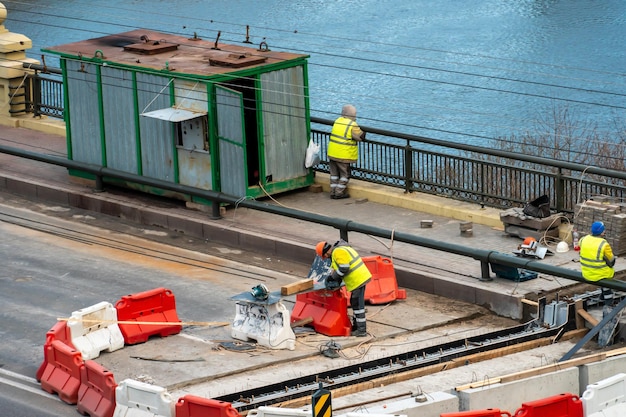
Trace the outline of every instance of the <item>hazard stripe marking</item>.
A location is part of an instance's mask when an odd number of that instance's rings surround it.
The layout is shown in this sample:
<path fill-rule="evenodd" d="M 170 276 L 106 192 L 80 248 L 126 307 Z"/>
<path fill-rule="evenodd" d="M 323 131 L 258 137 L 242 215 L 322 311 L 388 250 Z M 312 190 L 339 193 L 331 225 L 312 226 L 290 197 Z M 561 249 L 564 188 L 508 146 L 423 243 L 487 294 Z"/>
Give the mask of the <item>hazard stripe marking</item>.
<path fill-rule="evenodd" d="M 314 417 L 331 417 L 332 413 L 331 402 L 331 397 L 329 393 L 327 394 L 323 394 L 318 397 L 314 405 Z"/>

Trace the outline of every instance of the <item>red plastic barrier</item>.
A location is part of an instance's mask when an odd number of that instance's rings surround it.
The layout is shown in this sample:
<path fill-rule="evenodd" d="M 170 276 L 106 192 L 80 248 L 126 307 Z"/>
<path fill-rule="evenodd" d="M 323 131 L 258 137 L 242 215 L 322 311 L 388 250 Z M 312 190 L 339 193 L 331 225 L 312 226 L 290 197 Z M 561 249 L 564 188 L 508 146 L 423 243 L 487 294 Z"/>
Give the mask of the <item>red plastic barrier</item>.
<path fill-rule="evenodd" d="M 81 370 L 81 382 L 78 393 L 77 411 L 83 415 L 88 415 L 92 417 L 112 417 L 114 413 L 116 404 L 115 392 L 117 385 L 111 372 L 99 364 L 91 360 L 87 360 Z"/>
<path fill-rule="evenodd" d="M 493 409 L 488 409 L 472 411 L 457 412 L 449 413 L 444 413 L 440 414 L 440 417 L 500 417 L 504 416 L 511 417 L 510 413 L 506 411 L 502 411 L 499 409 Z"/>
<path fill-rule="evenodd" d="M 306 293 L 297 294 L 296 301 L 291 314 L 291 318 L 292 322 L 312 317 L 313 319 L 312 325 L 316 332 L 329 336 L 350 336 L 351 332 L 351 321 L 347 314 L 348 299 L 346 295 L 343 291 L 329 291 L 323 289 Z"/>
<path fill-rule="evenodd" d="M 174 295 L 170 290 L 163 288 L 157 288 L 155 289 L 122 297 L 115 305 L 119 321 L 132 321 L 143 322 L 139 324 L 119 324 L 120 330 L 124 338 L 126 344 L 134 344 L 146 342 L 150 336 L 157 335 L 164 337 L 179 333 L 182 329 L 182 324 L 172 324 L 181 322 L 177 315 Z M 155 324 L 143 324 L 146 322 L 155 322 Z"/>
<path fill-rule="evenodd" d="M 41 382 L 41 377 L 48 362 L 45 360 L 46 350 L 51 344 L 54 340 L 58 340 L 64 343 L 73 349 L 74 347 L 71 341 L 71 334 L 66 321 L 58 321 L 46 334 L 46 341 L 43 348 L 44 352 L 44 359 L 38 370 L 36 374 L 37 381 Z"/>
<path fill-rule="evenodd" d="M 46 365 L 42 373 L 40 382 L 42 389 L 52 394 L 57 394 L 61 400 L 69 404 L 76 404 L 78 399 L 78 391 L 80 386 L 81 370 L 84 366 L 84 364 L 81 353 L 59 340 L 55 340 L 47 347 L 45 355 Z"/>
<path fill-rule="evenodd" d="M 175 417 L 240 417 L 239 412 L 234 408 L 233 408 L 231 403 L 211 399 L 190 395 L 186 395 L 186 396 L 179 398 L 175 406 Z"/>
<path fill-rule="evenodd" d="M 384 258 L 380 256 L 369 256 L 361 258 L 371 273 L 372 277 L 371 281 L 367 284 L 365 294 L 365 300 L 371 304 L 385 304 L 393 301 L 397 299 L 406 299 L 406 290 L 397 288 L 398 286 L 392 260 L 389 258 Z M 347 290 L 342 286 L 342 290 L 349 299 Z"/>
<path fill-rule="evenodd" d="M 581 399 L 576 395 L 570 393 L 566 393 L 530 402 L 523 403 L 521 407 L 514 414 L 515 417 L 583 417 L 583 404 Z"/>

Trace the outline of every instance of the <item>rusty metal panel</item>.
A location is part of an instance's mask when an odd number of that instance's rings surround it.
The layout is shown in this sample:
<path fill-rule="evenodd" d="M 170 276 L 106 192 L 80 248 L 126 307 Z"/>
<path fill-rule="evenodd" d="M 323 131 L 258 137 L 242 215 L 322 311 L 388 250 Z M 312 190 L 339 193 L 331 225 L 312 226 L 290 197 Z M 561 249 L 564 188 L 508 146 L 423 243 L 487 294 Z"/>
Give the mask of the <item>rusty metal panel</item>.
<path fill-rule="evenodd" d="M 281 65 L 288 61 L 305 59 L 307 55 L 285 52 L 269 49 L 259 50 L 255 47 L 221 43 L 143 29 L 137 29 L 132 31 L 46 48 L 45 51 L 61 55 L 87 59 L 97 56 L 100 61 L 141 69 L 174 71 L 178 74 L 185 74 L 193 78 L 205 79 L 213 75 L 233 73 L 242 67 L 262 71 L 264 67 L 271 65 Z M 158 40 L 158 46 L 149 40 Z M 177 50 L 173 51 L 175 45 Z"/>
<path fill-rule="evenodd" d="M 207 113 L 208 109 L 208 99 L 206 83 L 198 81 L 190 81 L 182 79 L 177 79 L 174 81 L 175 91 L 175 107 L 201 113 Z"/>
<path fill-rule="evenodd" d="M 185 185 L 201 189 L 208 190 L 212 190 L 212 172 L 211 157 L 208 152 L 200 151 L 192 151 L 181 148 L 178 148 L 179 174 L 179 183 Z"/>
<path fill-rule="evenodd" d="M 103 105 L 105 140 L 108 167 L 114 169 L 135 174 L 138 173 L 137 160 L 137 143 L 136 139 L 135 106 L 133 95 L 133 88 L 132 71 L 115 69 L 107 66 L 101 68 L 101 80 L 104 87 L 102 91 L 103 99 Z"/>
<path fill-rule="evenodd" d="M 71 142 L 72 159 L 76 161 L 102 165 L 102 151 L 99 112 L 97 65 L 67 59 L 66 63 L 67 73 L 67 87 L 69 107 Z"/>
<path fill-rule="evenodd" d="M 261 91 L 262 97 L 265 176 L 271 176 L 274 181 L 280 181 L 304 176 L 308 173 L 304 165 L 305 154 L 309 139 L 307 134 L 303 68 L 300 66 L 266 73 L 261 75 Z"/>
<path fill-rule="evenodd" d="M 176 181 L 174 167 L 174 147 L 173 124 L 167 121 L 148 117 L 139 117 L 141 150 L 142 172 L 144 176 L 173 182 Z M 138 108 L 140 114 L 150 110 L 163 108 L 171 106 L 171 96 L 169 86 L 172 81 L 170 78 L 141 73 L 136 73 L 137 85 L 142 87 L 137 88 Z"/>

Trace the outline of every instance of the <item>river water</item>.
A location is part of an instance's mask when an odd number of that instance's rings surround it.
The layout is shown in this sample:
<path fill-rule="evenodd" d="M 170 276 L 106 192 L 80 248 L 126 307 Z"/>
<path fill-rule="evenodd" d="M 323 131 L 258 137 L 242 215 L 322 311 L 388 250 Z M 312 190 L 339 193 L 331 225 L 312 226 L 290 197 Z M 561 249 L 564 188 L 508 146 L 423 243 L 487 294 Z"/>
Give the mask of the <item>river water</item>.
<path fill-rule="evenodd" d="M 41 60 L 40 48 L 141 28 L 214 39 L 221 30 L 220 42 L 237 43 L 244 41 L 248 24 L 250 40 L 255 44 L 265 40 L 271 49 L 309 54 L 310 100 L 312 115 L 333 120 L 345 102 L 357 105 L 361 125 L 473 144 L 488 144 L 488 138 L 516 136 L 541 131 L 543 124 L 559 119 L 552 114 L 565 112 L 576 125 L 592 126 L 604 138 L 615 139 L 617 130 L 626 130 L 626 0 L 413 0 L 176 0 L 109 0 L 105 2 L 89 0 L 3 0 L 8 16 L 5 26 L 10 30 L 28 36 L 34 42 L 29 57 Z M 49 54 L 45 59 L 49 66 L 59 61 Z"/>

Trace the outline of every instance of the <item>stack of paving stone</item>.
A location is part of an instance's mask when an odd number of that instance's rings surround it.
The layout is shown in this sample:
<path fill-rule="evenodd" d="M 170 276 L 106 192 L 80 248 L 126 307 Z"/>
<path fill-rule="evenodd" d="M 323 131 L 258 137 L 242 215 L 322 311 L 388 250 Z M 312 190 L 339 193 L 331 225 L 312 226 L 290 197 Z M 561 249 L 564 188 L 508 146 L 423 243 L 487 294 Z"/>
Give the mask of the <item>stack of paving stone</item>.
<path fill-rule="evenodd" d="M 574 226 L 581 236 L 589 233 L 592 223 L 596 221 L 602 221 L 605 225 L 606 232 L 605 237 L 608 242 L 611 246 L 614 254 L 618 255 L 626 253 L 626 203 L 617 202 L 609 197 L 603 196 L 594 196 L 593 198 L 577 205 L 575 211 Z"/>
<path fill-rule="evenodd" d="M 533 237 L 538 241 L 542 238 L 549 237 L 559 238 L 559 227 L 562 221 L 563 216 L 559 214 L 553 214 L 547 217 L 541 218 L 530 216 L 523 213 L 523 208 L 512 208 L 500 213 L 500 218 L 503 223 L 505 233 L 522 238 Z"/>

